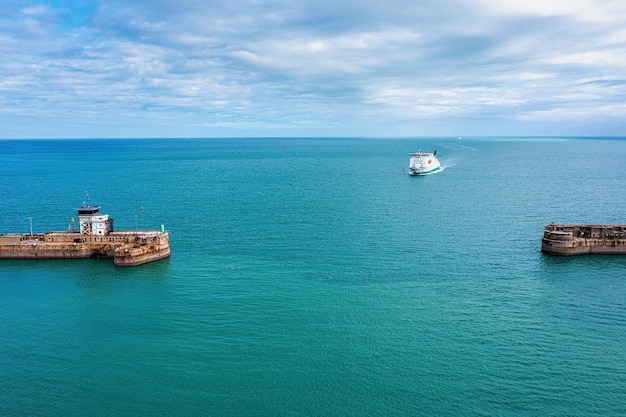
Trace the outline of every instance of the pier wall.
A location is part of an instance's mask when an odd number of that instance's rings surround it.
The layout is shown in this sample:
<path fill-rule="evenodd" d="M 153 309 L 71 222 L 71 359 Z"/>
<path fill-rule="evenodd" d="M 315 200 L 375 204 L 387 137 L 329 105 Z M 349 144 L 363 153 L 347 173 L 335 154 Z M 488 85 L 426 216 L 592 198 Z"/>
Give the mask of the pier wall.
<path fill-rule="evenodd" d="M 116 250 L 114 256 L 114 264 L 117 266 L 136 266 L 161 259 L 165 258 L 170 256 L 170 250 L 169 245 L 166 247 L 148 247 L 144 246 L 138 247 L 121 247 Z"/>
<path fill-rule="evenodd" d="M 67 259 L 90 258 L 114 258 L 114 265 L 125 266 L 135 266 L 170 256 L 169 236 L 167 231 L 120 231 L 102 235 L 88 235 L 79 233 L 59 232 L 51 232 L 43 235 L 15 234 L 0 234 L 0 258 L 7 259 Z"/>
<path fill-rule="evenodd" d="M 626 225 L 614 224 L 550 224 L 545 226 L 542 241 L 542 251 L 547 254 L 568 256 L 572 255 L 593 254 L 626 254 Z"/>

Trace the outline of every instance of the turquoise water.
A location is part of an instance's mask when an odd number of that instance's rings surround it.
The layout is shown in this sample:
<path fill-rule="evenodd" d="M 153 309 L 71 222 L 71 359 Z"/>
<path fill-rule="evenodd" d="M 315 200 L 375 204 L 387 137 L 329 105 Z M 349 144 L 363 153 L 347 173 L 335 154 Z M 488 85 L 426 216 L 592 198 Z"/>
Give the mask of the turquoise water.
<path fill-rule="evenodd" d="M 28 233 L 32 216 L 33 231 L 65 230 L 88 190 L 90 201 L 115 219 L 115 229 L 159 228 L 162 223 L 171 233 L 172 257 L 137 268 L 116 268 L 109 260 L 0 261 L 0 415 L 62 415 L 361 416 L 365 415 L 528 416 L 616 416 L 626 414 L 626 256 L 545 257 L 539 250 L 543 226 L 550 222 L 626 223 L 626 139 L 477 138 L 353 139 L 294 139 L 0 141 L 0 231 Z M 437 149 L 444 170 L 424 177 L 407 176 L 408 152 Z"/>

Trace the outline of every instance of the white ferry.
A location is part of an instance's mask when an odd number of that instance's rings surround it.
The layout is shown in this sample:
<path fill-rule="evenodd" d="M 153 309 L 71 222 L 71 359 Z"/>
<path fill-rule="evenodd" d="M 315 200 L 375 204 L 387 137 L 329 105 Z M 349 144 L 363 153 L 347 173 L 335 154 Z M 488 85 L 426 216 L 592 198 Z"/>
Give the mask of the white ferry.
<path fill-rule="evenodd" d="M 437 153 L 436 149 L 433 153 L 425 152 L 421 150 L 418 152 L 409 154 L 410 158 L 409 167 L 409 175 L 422 175 L 426 174 L 431 173 L 440 169 L 440 160 L 436 157 Z"/>

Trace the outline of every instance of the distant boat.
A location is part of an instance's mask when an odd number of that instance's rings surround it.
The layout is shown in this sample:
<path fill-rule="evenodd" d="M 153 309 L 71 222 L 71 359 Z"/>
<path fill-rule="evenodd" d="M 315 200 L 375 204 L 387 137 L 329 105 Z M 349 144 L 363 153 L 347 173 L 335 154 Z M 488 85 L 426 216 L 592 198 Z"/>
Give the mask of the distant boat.
<path fill-rule="evenodd" d="M 440 169 L 440 164 L 439 159 L 436 157 L 437 153 L 436 149 L 433 153 L 425 152 L 421 150 L 416 153 L 410 153 L 409 170 L 409 175 L 415 176 L 418 175 L 422 175 L 434 172 Z"/>

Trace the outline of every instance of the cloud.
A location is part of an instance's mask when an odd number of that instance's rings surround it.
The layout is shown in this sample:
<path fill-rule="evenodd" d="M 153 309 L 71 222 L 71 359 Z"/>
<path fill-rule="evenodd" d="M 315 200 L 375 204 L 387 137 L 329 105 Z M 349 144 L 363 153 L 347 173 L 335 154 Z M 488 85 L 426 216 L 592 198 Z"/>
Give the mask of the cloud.
<path fill-rule="evenodd" d="M 541 135 L 545 120 L 552 118 L 552 130 L 574 135 L 571 120 L 576 119 L 576 128 L 619 135 L 626 93 L 624 73 L 626 5 L 616 1 L 596 2 L 581 0 L 567 2 L 456 0 L 415 2 L 407 1 L 242 1 L 238 2 L 161 0 L 111 1 L 44 1 L 18 1 L 0 5 L 0 122 L 5 127 L 3 137 L 78 136 L 201 136 L 253 134 L 266 135 L 316 135 L 455 134 L 462 128 L 473 134 L 493 134 L 492 126 L 509 126 L 510 134 L 534 132 Z"/>
<path fill-rule="evenodd" d="M 476 0 L 487 12 L 506 16 L 525 15 L 543 17 L 549 17 L 560 16 L 567 17 L 580 22 L 599 23 L 622 22 L 622 18 L 625 8 L 624 3 L 618 0 L 611 0 L 599 2 L 592 0 L 571 0 L 567 1 L 561 0 L 552 1 L 538 0 L 528 0 L 521 2 L 514 0 L 502 0 L 495 2 L 488 0 Z"/>

